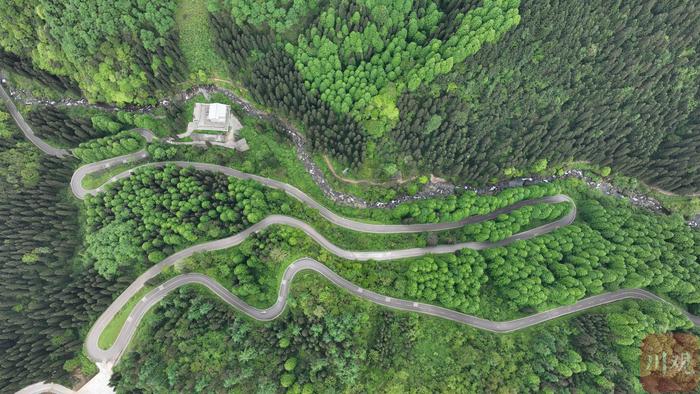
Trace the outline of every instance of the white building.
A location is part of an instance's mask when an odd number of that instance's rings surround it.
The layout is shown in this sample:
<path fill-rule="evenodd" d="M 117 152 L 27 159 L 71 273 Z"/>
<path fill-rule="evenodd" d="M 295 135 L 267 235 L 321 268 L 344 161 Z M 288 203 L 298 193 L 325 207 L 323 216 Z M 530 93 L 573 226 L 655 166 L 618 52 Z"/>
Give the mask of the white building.
<path fill-rule="evenodd" d="M 241 123 L 232 113 L 229 105 L 217 103 L 196 103 L 194 109 L 192 122 L 188 124 L 186 132 L 177 136 L 180 138 L 191 138 L 193 143 L 204 144 L 208 142 L 215 145 L 223 146 L 242 151 L 250 149 L 244 139 L 236 140 L 236 134 L 242 127 Z"/>

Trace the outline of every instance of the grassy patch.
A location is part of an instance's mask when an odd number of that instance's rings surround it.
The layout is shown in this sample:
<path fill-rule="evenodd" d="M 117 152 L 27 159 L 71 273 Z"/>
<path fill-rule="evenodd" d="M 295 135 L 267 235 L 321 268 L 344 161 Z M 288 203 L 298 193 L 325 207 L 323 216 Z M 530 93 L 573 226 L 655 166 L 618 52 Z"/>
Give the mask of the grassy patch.
<path fill-rule="evenodd" d="M 80 374 L 88 379 L 92 377 L 98 373 L 98 369 L 96 365 L 89 359 L 84 350 L 79 353 L 73 358 L 65 362 L 63 367 L 65 371 L 74 374 Z"/>
<path fill-rule="evenodd" d="M 153 288 L 147 285 L 134 295 L 129 301 L 115 316 L 105 328 L 98 341 L 98 344 L 101 349 L 107 349 L 112 346 L 125 322 L 128 316 L 136 304 L 140 301 L 142 297 L 150 291 Z"/>
<path fill-rule="evenodd" d="M 196 134 L 200 134 L 219 135 L 225 135 L 228 133 L 224 131 L 210 130 L 197 130 L 193 132 Z"/>
<path fill-rule="evenodd" d="M 207 0 L 180 0 L 178 6 L 175 17 L 179 32 L 179 43 L 191 72 L 196 73 L 203 71 L 208 77 L 219 78 L 227 78 L 228 74 L 226 64 L 218 55 L 214 46 L 214 37 L 210 29 L 210 25 L 208 17 Z"/>
<path fill-rule="evenodd" d="M 657 198 L 665 207 L 673 212 L 678 213 L 688 218 L 700 213 L 700 197 L 692 196 L 666 195 L 658 192 L 654 192 L 653 196 Z"/>
<path fill-rule="evenodd" d="M 82 186 L 87 189 L 94 189 L 104 184 L 108 181 L 114 176 L 131 168 L 133 168 L 141 164 L 136 162 L 128 162 L 130 163 L 121 164 L 114 166 L 107 170 L 95 173 L 92 173 L 85 176 L 82 181 Z"/>

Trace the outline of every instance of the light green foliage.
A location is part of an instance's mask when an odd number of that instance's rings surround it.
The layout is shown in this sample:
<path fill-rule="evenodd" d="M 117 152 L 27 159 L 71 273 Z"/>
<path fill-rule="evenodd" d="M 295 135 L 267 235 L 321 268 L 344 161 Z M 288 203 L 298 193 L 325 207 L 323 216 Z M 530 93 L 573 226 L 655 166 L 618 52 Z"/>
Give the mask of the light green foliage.
<path fill-rule="evenodd" d="M 96 115 L 90 119 L 94 128 L 98 131 L 104 132 L 108 134 L 114 134 L 121 130 L 123 126 L 121 123 L 115 121 L 111 118 L 107 116 L 103 115 Z"/>
<path fill-rule="evenodd" d="M 110 278 L 114 277 L 120 267 L 133 265 L 138 262 L 142 255 L 142 253 L 134 237 L 134 234 L 137 227 L 133 221 L 125 222 L 113 222 L 105 226 L 94 232 L 87 233 L 86 240 L 87 247 L 85 251 L 87 257 L 94 260 L 94 265 L 98 273 L 106 278 Z"/>
<path fill-rule="evenodd" d="M 608 316 L 610 328 L 614 336 L 614 340 L 616 345 L 624 349 L 621 353 L 621 359 L 630 364 L 638 360 L 640 355 L 640 346 L 642 341 L 647 334 L 668 332 L 677 329 L 688 329 L 692 327 L 692 323 L 687 320 L 679 311 L 659 303 L 646 303 L 641 306 L 637 304 L 632 304 L 630 308 L 623 313 L 613 313 Z"/>
<path fill-rule="evenodd" d="M 391 163 L 384 166 L 384 172 L 390 177 L 395 175 L 398 171 L 398 167 L 393 163 Z"/>
<path fill-rule="evenodd" d="M 536 161 L 533 165 L 531 169 L 531 171 L 535 173 L 540 173 L 547 169 L 548 161 L 545 159 L 541 159 Z"/>
<path fill-rule="evenodd" d="M 425 127 L 425 132 L 429 134 L 430 133 L 431 133 L 439 128 L 443 121 L 442 116 L 436 114 L 432 116 L 428 122 Z"/>
<path fill-rule="evenodd" d="M 13 141 L 13 137 L 19 134 L 12 122 L 10 115 L 4 111 L 0 111 L 0 140 L 4 149 L 0 150 L 0 195 L 4 190 L 35 186 L 39 180 L 40 158 L 40 152 L 33 147 L 30 143 L 24 140 Z"/>
<path fill-rule="evenodd" d="M 35 9 L 36 1 L 32 0 L 0 0 L 0 9 L 4 11 L 0 15 L 0 46 L 13 53 L 27 53 L 33 50 L 37 37 L 38 31 L 34 26 L 36 18 Z"/>
<path fill-rule="evenodd" d="M 1 111 L 0 112 L 0 138 L 7 139 L 5 138 L 9 138 L 12 136 L 12 132 L 9 126 L 10 116 L 7 112 Z"/>
<path fill-rule="evenodd" d="M 292 371 L 296 368 L 297 364 L 298 361 L 296 357 L 291 357 L 285 361 L 284 365 L 284 369 L 287 371 Z"/>
<path fill-rule="evenodd" d="M 179 36 L 179 43 L 188 64 L 190 72 L 204 71 L 206 76 L 225 78 L 227 74 L 226 65 L 218 55 L 215 49 L 214 38 L 207 8 L 208 4 L 218 4 L 218 2 L 203 0 L 179 0 L 175 16 L 177 24 Z"/>
<path fill-rule="evenodd" d="M 560 192 L 560 185 L 548 184 L 524 188 L 507 189 L 496 195 L 489 195 L 479 196 L 471 191 L 466 191 L 460 194 L 438 199 L 421 200 L 400 205 L 390 212 L 392 216 L 405 222 L 413 221 L 422 223 L 456 221 L 472 215 L 485 214 L 494 210 L 505 207 L 521 200 L 532 199 L 555 194 Z"/>
<path fill-rule="evenodd" d="M 35 186 L 39 180 L 40 160 L 41 156 L 39 151 L 34 148 L 30 143 L 24 140 L 13 141 L 13 137 L 20 134 L 12 123 L 10 115 L 4 111 L 0 111 L 0 141 L 1 145 L 4 149 L 0 150 L 0 195 L 5 190 L 25 188 Z"/>
<path fill-rule="evenodd" d="M 521 316 L 516 311 L 535 311 L 573 303 L 589 295 L 626 288 L 646 288 L 670 297 L 692 311 L 700 305 L 700 266 L 698 262 L 700 233 L 691 229 L 677 216 L 666 217 L 636 209 L 615 198 L 586 195 L 577 199 L 578 215 L 576 222 L 551 233 L 511 244 L 505 247 L 488 249 L 474 253 L 462 251 L 456 262 L 444 255 L 417 259 L 415 264 L 411 261 L 352 264 L 347 262 L 331 265 L 341 274 L 354 281 L 360 286 L 401 298 L 413 298 L 443 305 L 453 305 L 464 310 L 476 310 L 493 318 L 509 319 Z M 549 222 L 569 209 L 566 204 L 523 207 L 505 217 L 459 229 L 462 238 L 439 234 L 441 241 L 453 242 L 470 239 L 497 240 L 517 229 L 526 217 L 530 227 L 538 223 Z M 471 275 L 479 276 L 474 267 L 485 265 L 483 277 L 488 279 L 479 296 L 472 296 L 458 285 L 472 280 L 462 270 L 471 270 Z M 577 189 L 566 189 L 565 192 L 574 194 L 589 190 L 584 185 Z M 477 305 L 484 294 L 495 295 L 495 299 Z"/>
<path fill-rule="evenodd" d="M 571 378 L 572 375 L 581 373 L 586 370 L 586 365 L 583 361 L 581 356 L 568 342 L 568 338 L 571 334 L 571 330 L 567 327 L 555 326 L 550 330 L 543 332 L 533 338 L 532 351 L 535 361 L 532 369 L 538 374 L 538 380 L 543 380 L 551 382 L 556 382 L 562 379 Z"/>
<path fill-rule="evenodd" d="M 518 0 L 487 0 L 482 6 L 456 17 L 460 24 L 454 35 L 445 40 L 436 39 L 435 31 L 443 15 L 434 1 L 427 1 L 421 9 L 416 9 L 411 1 L 377 0 L 357 1 L 358 9 L 348 18 L 338 10 L 344 5 L 334 3 L 319 16 L 319 26 L 311 28 L 305 35 L 300 35 L 296 44 L 289 43 L 284 47 L 294 58 L 296 67 L 306 81 L 307 88 L 317 94 L 337 112 L 350 113 L 359 121 L 363 122 L 369 134 L 378 137 L 397 123 L 399 114 L 395 99 L 406 89 L 415 90 L 421 85 L 429 84 L 439 75 L 450 72 L 454 64 L 477 52 L 482 44 L 494 42 L 506 31 L 519 23 Z"/>
<path fill-rule="evenodd" d="M 573 303 L 586 295 L 622 288 L 651 288 L 658 292 L 668 294 L 682 303 L 700 304 L 700 288 L 696 285 L 700 276 L 700 268 L 697 262 L 697 248 L 700 243 L 700 236 L 689 228 L 677 217 L 663 220 L 649 213 L 637 212 L 620 206 L 611 199 L 605 199 L 604 205 L 594 200 L 579 204 L 579 218 L 586 224 L 574 224 L 561 229 L 554 233 L 510 245 L 508 247 L 483 251 L 488 267 L 488 275 L 495 290 L 516 307 L 534 307 L 540 309 L 548 306 Z"/>
<path fill-rule="evenodd" d="M 22 256 L 21 261 L 26 264 L 35 264 L 40 260 L 41 256 L 50 253 L 50 249 L 47 247 L 37 247 Z"/>
<path fill-rule="evenodd" d="M 173 15 L 175 7 L 175 0 L 143 1 L 139 0 L 109 1 L 104 0 L 85 2 L 81 0 L 30 0 L 18 2 L 2 0 L 0 4 L 5 20 L 0 26 L 0 46 L 23 57 L 29 57 L 38 68 L 60 76 L 66 76 L 76 81 L 88 98 L 119 103 L 129 103 L 143 101 L 148 97 L 148 90 L 155 86 L 162 86 L 169 76 L 155 83 L 163 74 L 171 74 L 174 59 L 170 51 L 169 35 L 174 25 Z"/>
<path fill-rule="evenodd" d="M 36 185 L 39 179 L 39 175 L 40 166 L 39 162 L 41 155 L 29 142 L 22 141 L 15 144 L 13 148 L 7 149 L 0 151 L 0 183 L 5 183 L 11 187 L 15 188 L 28 187 Z"/>
<path fill-rule="evenodd" d="M 60 4 L 56 2 L 42 1 L 36 8 L 37 15 L 45 21 L 50 39 L 39 43 L 38 50 L 34 51 L 34 60 L 43 69 L 50 70 L 66 75 L 82 75 L 79 80 L 81 88 L 91 96 L 105 99 L 119 103 L 132 102 L 139 96 L 144 97 L 140 92 L 147 84 L 146 76 L 137 68 L 131 67 L 127 63 L 133 61 L 133 53 L 129 43 L 121 39 L 124 32 L 131 32 L 140 39 L 147 50 L 152 50 L 163 44 L 163 38 L 173 26 L 174 0 L 163 0 L 144 2 L 129 1 L 109 2 L 99 1 L 86 3 L 79 0 L 66 0 Z M 84 60 L 98 54 L 106 57 L 95 66 Z M 63 67 L 57 71 L 54 65 L 58 61 Z M 124 63 L 123 67 L 116 66 Z"/>
<path fill-rule="evenodd" d="M 231 9 L 231 14 L 236 22 L 240 24 L 246 23 L 253 26 L 258 26 L 265 24 L 277 32 L 281 32 L 293 26 L 311 10 L 317 8 L 318 0 L 225 0 L 225 6 Z"/>
<path fill-rule="evenodd" d="M 70 373 L 78 373 L 78 372 L 84 376 L 92 376 L 98 372 L 97 366 L 89 359 L 86 356 L 82 351 L 74 358 L 66 361 L 63 366 L 64 370 Z"/>
<path fill-rule="evenodd" d="M 119 156 L 138 151 L 144 145 L 145 141 L 138 133 L 131 131 L 123 131 L 118 134 L 88 141 L 81 144 L 73 150 L 74 154 L 84 162 L 89 163 L 98 161 L 113 157 Z"/>
<path fill-rule="evenodd" d="M 159 142 L 155 143 L 149 144 L 148 143 L 147 150 L 151 158 L 156 161 L 164 161 L 168 160 L 172 158 L 176 155 L 177 148 L 171 145 L 165 143 Z"/>
<path fill-rule="evenodd" d="M 507 238 L 519 232 L 528 227 L 532 227 L 533 223 L 544 223 L 551 222 L 559 218 L 570 209 L 570 204 L 566 203 L 558 204 L 541 204 L 519 208 L 508 215 L 504 214 L 499 215 L 496 219 L 466 226 L 462 230 L 463 238 L 460 238 L 461 241 L 485 241 L 496 242 Z"/>
<path fill-rule="evenodd" d="M 289 387 L 294 383 L 295 379 L 294 375 L 290 373 L 286 373 L 281 376 L 280 381 L 280 385 L 285 388 Z"/>
<path fill-rule="evenodd" d="M 475 313 L 479 311 L 479 297 L 482 292 L 481 287 L 489 280 L 485 274 L 485 263 L 483 257 L 473 250 L 465 250 L 457 254 L 442 256 L 429 256 L 411 261 L 407 274 L 406 295 L 411 299 L 423 300 L 429 303 L 437 303 L 448 308 L 457 310 L 467 313 Z"/>
<path fill-rule="evenodd" d="M 139 170 L 116 187 L 87 201 L 87 222 L 91 234 L 86 238 L 88 255 L 95 258 L 95 264 L 99 271 L 108 275 L 116 271 L 119 265 L 134 265 L 137 259 L 140 264 L 148 254 L 153 260 L 157 260 L 164 255 L 155 252 L 170 254 L 176 249 L 187 246 L 202 240 L 219 238 L 226 234 L 236 233 L 266 216 L 271 204 L 276 205 L 285 197 L 281 192 L 262 193 L 263 187 L 252 181 L 242 181 L 221 176 L 205 177 L 195 176 L 191 170 L 169 166 L 163 169 L 149 167 Z M 109 253 L 109 242 L 123 242 L 124 253 L 129 259 L 115 259 Z"/>

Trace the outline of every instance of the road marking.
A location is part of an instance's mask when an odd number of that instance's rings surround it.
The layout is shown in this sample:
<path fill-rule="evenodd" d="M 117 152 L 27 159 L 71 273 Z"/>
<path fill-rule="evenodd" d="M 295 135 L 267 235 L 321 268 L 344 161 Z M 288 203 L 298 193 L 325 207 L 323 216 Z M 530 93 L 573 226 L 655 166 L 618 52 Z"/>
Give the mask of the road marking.
<path fill-rule="evenodd" d="M 281 285 L 282 283 L 282 286 L 286 285 L 287 281 L 286 280 L 282 280 Z"/>
<path fill-rule="evenodd" d="M 385 297 L 385 302 L 391 302 L 391 298 L 389 297 Z"/>
<path fill-rule="evenodd" d="M 157 288 L 161 291 L 165 288 L 163 287 L 165 286 L 161 285 Z"/>
<path fill-rule="evenodd" d="M 358 287 L 357 290 L 358 293 L 362 293 L 363 291 L 363 289 Z"/>
<path fill-rule="evenodd" d="M 412 304 L 414 308 L 417 308 L 418 307 L 418 303 L 417 302 L 413 302 L 413 304 Z"/>

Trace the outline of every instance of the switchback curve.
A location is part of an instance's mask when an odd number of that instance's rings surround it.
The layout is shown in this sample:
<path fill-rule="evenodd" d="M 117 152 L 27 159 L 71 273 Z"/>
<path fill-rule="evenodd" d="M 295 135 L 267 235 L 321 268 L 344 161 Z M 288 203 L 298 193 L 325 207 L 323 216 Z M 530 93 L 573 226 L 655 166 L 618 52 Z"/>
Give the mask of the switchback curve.
<path fill-rule="evenodd" d="M 72 155 L 69 150 L 54 147 L 50 145 L 37 136 L 31 128 L 26 122 L 21 114 L 17 109 L 10 97 L 0 83 L 0 96 L 5 104 L 8 111 L 20 129 L 27 139 L 45 154 L 61 158 Z"/>
<path fill-rule="evenodd" d="M 404 311 L 424 314 L 445 319 L 495 333 L 510 333 L 561 317 L 588 309 L 627 299 L 650 300 L 672 304 L 651 292 L 641 289 L 624 289 L 585 298 L 571 305 L 567 305 L 509 321 L 492 321 L 438 306 L 386 296 L 360 287 L 342 277 L 323 264 L 311 258 L 302 258 L 289 265 L 283 274 L 276 301 L 272 306 L 262 309 L 251 306 L 236 296 L 215 280 L 203 274 L 191 273 L 180 275 L 169 280 L 150 292 L 136 305 L 127 318 L 127 323 L 120 332 L 113 346 L 107 350 L 99 349 L 89 336 L 87 343 L 88 355 L 102 361 L 117 362 L 135 333 L 139 323 L 150 309 L 173 291 L 184 285 L 200 285 L 205 287 L 229 305 L 252 318 L 261 321 L 272 321 L 282 314 L 286 306 L 292 280 L 301 271 L 311 271 L 317 273 L 338 287 L 357 297 L 388 308 Z M 696 325 L 700 325 L 700 318 L 685 311 L 682 312 Z"/>
<path fill-rule="evenodd" d="M 450 253 L 467 248 L 476 250 L 506 245 L 521 239 L 528 239 L 554 230 L 572 223 L 577 215 L 574 201 L 564 194 L 523 201 L 485 215 L 472 216 L 456 222 L 403 225 L 390 225 L 359 222 L 337 215 L 295 187 L 282 182 L 222 166 L 203 163 L 174 161 L 150 163 L 125 171 L 111 178 L 108 184 L 131 175 L 136 169 L 145 166 L 161 167 L 168 164 L 184 167 L 192 167 L 198 170 L 216 172 L 242 179 L 252 179 L 269 187 L 282 190 L 308 206 L 317 209 L 322 216 L 336 225 L 358 231 L 374 233 L 418 232 L 447 230 L 495 218 L 498 214 L 510 212 L 520 207 L 533 204 L 567 202 L 573 204 L 573 209 L 565 216 L 555 221 L 517 234 L 498 242 L 471 242 L 449 245 L 388 251 L 349 251 L 340 248 L 329 241 L 308 224 L 298 219 L 282 215 L 271 215 L 238 234 L 225 238 L 196 245 L 171 255 L 142 274 L 112 303 L 91 328 L 85 343 L 88 356 L 95 362 L 117 362 L 127 347 L 140 321 L 148 310 L 173 290 L 186 284 L 198 284 L 206 287 L 232 306 L 258 320 L 272 320 L 283 312 L 289 290 L 289 285 L 297 272 L 304 270 L 314 271 L 350 293 L 380 305 L 401 310 L 421 313 L 439 317 L 493 332 L 511 332 L 573 313 L 620 300 L 632 298 L 666 301 L 650 292 L 640 289 L 623 290 L 602 294 L 584 299 L 572 305 L 564 306 L 519 319 L 503 322 L 491 321 L 433 305 L 388 297 L 359 287 L 343 278 L 324 265 L 310 258 L 303 258 L 290 265 L 284 273 L 276 303 L 268 309 L 257 309 L 240 300 L 213 279 L 201 274 L 186 274 L 175 277 L 143 297 L 128 317 L 114 344 L 109 349 L 103 350 L 98 345 L 99 336 L 119 310 L 142 288 L 148 280 L 158 275 L 164 268 L 198 252 L 218 250 L 238 245 L 252 234 L 274 224 L 282 224 L 300 229 L 330 252 L 348 260 L 388 260 L 442 253 Z M 88 174 L 106 169 L 116 164 L 147 158 L 145 150 L 132 154 L 87 165 L 78 169 L 71 180 L 71 188 L 79 198 L 99 193 L 106 185 L 90 190 L 82 188 L 82 179 Z M 700 318 L 683 311 L 693 323 L 700 325 Z"/>
<path fill-rule="evenodd" d="M 106 326 L 135 292 L 142 288 L 147 280 L 156 276 L 164 267 L 198 251 L 215 250 L 229 247 L 241 242 L 253 232 L 272 224 L 287 224 L 301 229 L 330 251 L 340 256 L 357 260 L 384 260 L 415 256 L 431 253 L 446 253 L 463 248 L 481 249 L 489 247 L 502 246 L 520 239 L 527 239 L 556 229 L 571 223 L 576 218 L 576 206 L 568 196 L 560 195 L 523 201 L 485 215 L 473 216 L 458 222 L 414 225 L 388 225 L 364 223 L 342 217 L 332 212 L 293 186 L 274 180 L 242 172 L 226 167 L 203 163 L 171 162 L 178 166 L 218 172 L 244 179 L 252 179 L 271 187 L 282 190 L 315 209 L 323 216 L 334 224 L 359 231 L 380 233 L 434 231 L 450 229 L 491 219 L 502 213 L 506 213 L 523 206 L 544 202 L 570 202 L 574 207 L 566 216 L 556 221 L 512 236 L 502 241 L 493 243 L 466 243 L 462 244 L 379 252 L 356 252 L 342 250 L 328 241 L 304 222 L 285 216 L 273 215 L 242 232 L 231 237 L 194 246 L 170 256 L 148 270 L 133 282 L 108 308 L 91 328 L 85 344 L 88 355 L 93 361 L 116 362 L 126 348 L 140 321 L 149 309 L 173 290 L 186 284 L 199 284 L 208 288 L 230 305 L 259 320 L 272 320 L 281 314 L 285 307 L 291 281 L 298 272 L 308 270 L 318 273 L 336 285 L 368 301 L 394 309 L 421 313 L 439 317 L 493 332 L 511 332 L 563 316 L 620 300 L 632 298 L 668 302 L 652 293 L 642 289 L 619 290 L 590 297 L 571 305 L 556 308 L 519 319 L 502 322 L 491 321 L 433 305 L 388 297 L 361 288 L 341 277 L 324 265 L 310 258 L 303 258 L 290 265 L 285 272 L 280 287 L 278 299 L 272 307 L 263 310 L 252 307 L 236 297 L 213 279 L 201 274 L 187 274 L 178 276 L 168 281 L 142 298 L 125 322 L 116 341 L 110 349 L 102 350 L 97 344 L 100 335 Z M 147 158 L 148 154 L 144 150 L 131 154 L 86 165 L 78 169 L 71 180 L 71 188 L 76 197 L 83 199 L 89 194 L 97 194 L 103 187 L 92 190 L 82 188 L 82 180 L 88 174 L 102 170 L 116 164 Z M 36 136 L 17 110 L 4 89 L 0 85 L 0 95 L 15 121 L 27 138 L 46 154 L 61 158 L 70 155 L 70 151 L 52 147 Z M 154 136 L 148 129 L 136 129 L 140 134 L 150 142 Z M 112 177 L 112 182 L 130 175 L 136 169 L 130 169 Z M 695 324 L 700 326 L 700 317 L 682 311 Z M 148 163 L 149 166 L 162 166 L 168 163 Z"/>
<path fill-rule="evenodd" d="M 145 166 L 161 167 L 168 164 L 184 167 L 192 167 L 198 170 L 216 172 L 242 179 L 251 179 L 259 182 L 266 186 L 284 191 L 308 206 L 318 210 L 323 217 L 333 224 L 357 231 L 372 233 L 400 233 L 447 230 L 492 219 L 503 213 L 507 213 L 524 206 L 542 203 L 569 202 L 573 208 L 563 217 L 557 220 L 517 234 L 497 242 L 470 242 L 448 245 L 385 251 L 348 251 L 334 245 L 307 223 L 292 217 L 281 215 L 270 215 L 239 233 L 229 237 L 192 246 L 170 256 L 153 266 L 136 279 L 108 308 L 98 319 L 89 332 L 86 342 L 87 354 L 95 361 L 116 361 L 128 344 L 129 330 L 135 330 L 137 320 L 128 320 L 123 329 L 126 339 L 118 340 L 109 350 L 101 350 L 98 345 L 99 336 L 112 319 L 145 284 L 150 279 L 158 275 L 165 268 L 197 252 L 218 250 L 238 245 L 252 234 L 274 224 L 281 224 L 297 228 L 303 231 L 324 248 L 342 258 L 361 261 L 372 260 L 390 260 L 420 256 L 428 254 L 450 253 L 467 248 L 476 250 L 507 245 L 518 240 L 527 239 L 549 232 L 572 223 L 576 216 L 576 206 L 567 195 L 557 195 L 522 201 L 484 215 L 472 216 L 456 222 L 402 225 L 393 225 L 366 223 L 343 217 L 331 211 L 295 187 L 282 182 L 218 165 L 178 161 L 150 163 L 125 171 L 111 178 L 108 183 L 96 189 L 86 190 L 82 185 L 82 179 L 90 173 L 101 171 L 114 165 L 148 157 L 145 150 L 131 154 L 86 165 L 76 170 L 71 181 L 71 188 L 78 198 L 84 198 L 88 195 L 97 193 L 111 183 L 129 176 L 138 168 Z M 147 295 L 142 302 L 149 300 Z"/>

